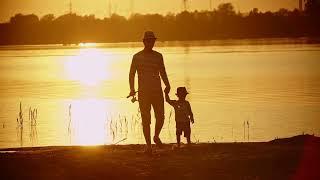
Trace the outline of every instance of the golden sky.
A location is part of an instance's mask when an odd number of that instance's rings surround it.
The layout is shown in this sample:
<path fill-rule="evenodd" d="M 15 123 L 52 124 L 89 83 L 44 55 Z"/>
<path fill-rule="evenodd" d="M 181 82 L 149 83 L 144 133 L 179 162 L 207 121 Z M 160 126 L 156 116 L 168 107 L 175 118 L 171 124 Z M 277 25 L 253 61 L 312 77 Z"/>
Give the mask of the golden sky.
<path fill-rule="evenodd" d="M 76 0 L 72 0 L 73 7 L 73 11 L 78 14 L 84 15 L 85 14 L 95 14 L 96 17 L 103 18 L 109 14 L 109 1 L 111 1 L 112 7 L 112 11 L 122 15 L 128 16 L 133 8 L 134 13 L 135 12 L 142 13 L 160 13 L 165 14 L 169 12 L 177 12 L 182 10 L 182 0 Z M 68 12 L 68 8 L 69 0 L 0 0 L 0 22 L 8 21 L 11 16 L 17 13 L 29 14 L 33 13 L 40 16 L 50 13 L 52 13 L 58 16 Z M 214 7 L 223 2 L 230 2 L 234 4 L 237 10 L 243 12 L 247 12 L 252 8 L 256 7 L 263 11 L 269 10 L 273 11 L 282 8 L 292 9 L 298 7 L 298 0 L 213 0 Z M 210 0 L 189 0 L 189 10 L 198 10 L 209 9 L 210 4 Z M 135 2 L 132 9 L 131 6 L 131 1 Z"/>

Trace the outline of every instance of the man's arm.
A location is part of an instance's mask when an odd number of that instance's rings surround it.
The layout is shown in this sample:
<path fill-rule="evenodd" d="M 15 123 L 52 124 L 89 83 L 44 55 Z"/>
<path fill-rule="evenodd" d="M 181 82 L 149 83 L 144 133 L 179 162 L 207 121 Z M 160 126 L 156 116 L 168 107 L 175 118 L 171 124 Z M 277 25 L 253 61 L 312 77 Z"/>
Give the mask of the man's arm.
<path fill-rule="evenodd" d="M 163 59 L 163 57 L 161 54 L 161 58 L 160 71 L 160 75 L 165 85 L 166 85 L 165 92 L 168 93 L 170 92 L 170 85 L 167 75 Z"/>
<path fill-rule="evenodd" d="M 137 70 L 136 64 L 135 57 L 134 55 L 133 57 L 130 68 L 129 74 L 129 78 L 130 92 L 129 96 L 131 96 L 135 95 L 135 86 L 134 88 L 135 81 L 134 83 L 135 79 L 135 75 Z"/>
<path fill-rule="evenodd" d="M 170 104 L 172 106 L 174 106 L 175 101 L 170 99 L 169 94 L 167 93 L 165 93 L 165 98 L 166 102 Z"/>

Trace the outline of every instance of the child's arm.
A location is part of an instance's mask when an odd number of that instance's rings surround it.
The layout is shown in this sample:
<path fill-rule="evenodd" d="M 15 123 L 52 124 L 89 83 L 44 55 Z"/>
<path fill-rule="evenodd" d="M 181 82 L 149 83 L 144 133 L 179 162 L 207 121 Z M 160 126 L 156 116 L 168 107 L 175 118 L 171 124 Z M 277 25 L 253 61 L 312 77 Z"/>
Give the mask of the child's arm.
<path fill-rule="evenodd" d="M 165 93 L 165 98 L 166 102 L 173 106 L 175 101 L 170 99 L 169 94 L 167 93 Z"/>
<path fill-rule="evenodd" d="M 194 123 L 194 119 L 193 112 L 192 112 L 190 103 L 188 102 L 189 111 L 190 115 L 189 113 L 191 123 Z"/>

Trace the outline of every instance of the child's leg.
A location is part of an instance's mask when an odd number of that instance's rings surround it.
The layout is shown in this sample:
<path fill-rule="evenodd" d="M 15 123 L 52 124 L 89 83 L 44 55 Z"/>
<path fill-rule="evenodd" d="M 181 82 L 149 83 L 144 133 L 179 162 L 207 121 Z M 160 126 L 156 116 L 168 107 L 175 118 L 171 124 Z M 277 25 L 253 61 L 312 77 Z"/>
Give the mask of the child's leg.
<path fill-rule="evenodd" d="M 180 137 L 182 133 L 181 124 L 180 124 L 176 122 L 176 138 L 178 147 L 180 147 L 181 138 Z"/>
<path fill-rule="evenodd" d="M 191 144 L 191 136 L 190 138 L 191 134 L 191 130 L 190 125 L 189 123 L 186 129 L 186 133 L 185 131 L 186 135 L 187 143 L 190 144 Z"/>

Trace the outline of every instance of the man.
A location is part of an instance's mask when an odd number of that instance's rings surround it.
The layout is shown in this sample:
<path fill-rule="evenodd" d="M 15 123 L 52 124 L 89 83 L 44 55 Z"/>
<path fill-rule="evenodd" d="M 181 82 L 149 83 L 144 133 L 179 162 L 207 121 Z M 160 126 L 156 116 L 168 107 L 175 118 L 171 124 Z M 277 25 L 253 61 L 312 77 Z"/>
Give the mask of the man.
<path fill-rule="evenodd" d="M 153 107 L 156 120 L 155 127 L 155 132 L 153 140 L 157 145 L 161 145 L 162 143 L 159 137 L 164 121 L 164 99 L 161 84 L 161 78 L 166 86 L 164 91 L 168 93 L 170 92 L 170 86 L 164 64 L 162 54 L 153 50 L 156 39 L 155 34 L 151 31 L 145 31 L 143 41 L 144 45 L 144 49 L 134 55 L 132 61 L 130 69 L 129 76 L 130 91 L 129 96 L 134 96 L 136 92 L 134 87 L 135 75 L 136 71 L 138 75 L 138 96 L 143 128 L 143 131 L 147 146 L 146 152 L 151 153 L 151 137 L 150 132 L 151 116 L 150 112 L 151 110 L 151 106 Z"/>

